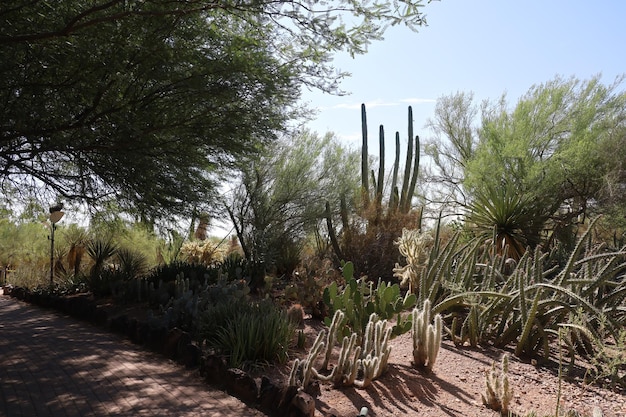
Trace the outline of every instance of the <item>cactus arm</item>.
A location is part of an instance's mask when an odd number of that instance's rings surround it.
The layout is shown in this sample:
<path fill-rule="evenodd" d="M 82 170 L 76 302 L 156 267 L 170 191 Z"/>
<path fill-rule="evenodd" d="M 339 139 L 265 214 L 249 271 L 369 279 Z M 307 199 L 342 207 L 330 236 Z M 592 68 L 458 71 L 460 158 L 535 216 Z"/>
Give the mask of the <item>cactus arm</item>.
<path fill-rule="evenodd" d="M 362 183 L 361 190 L 363 201 L 363 207 L 366 208 L 369 206 L 369 189 L 368 176 L 369 172 L 368 163 L 368 141 L 366 109 L 365 104 L 361 104 L 361 109 L 362 133 L 362 144 L 361 167 L 361 177 Z"/>
<path fill-rule="evenodd" d="M 397 183 L 397 179 L 399 167 L 400 153 L 400 136 L 399 132 L 396 132 L 395 139 L 395 158 L 393 167 L 392 182 L 390 193 L 390 202 L 389 204 L 391 211 L 395 211 L 398 206 Z"/>
<path fill-rule="evenodd" d="M 378 207 L 380 207 L 382 203 L 383 190 L 384 186 L 385 166 L 385 151 L 384 134 L 384 130 L 383 125 L 380 125 L 379 130 L 379 166 L 376 196 Z"/>
<path fill-rule="evenodd" d="M 412 198 L 414 194 L 418 176 L 420 159 L 420 143 L 419 136 L 415 136 L 414 164 L 412 176 L 409 188 L 408 189 L 404 208 L 404 212 L 407 213 L 411 210 Z"/>
<path fill-rule="evenodd" d="M 336 256 L 340 261 L 344 258 L 340 247 L 338 241 L 332 222 L 330 207 L 330 203 L 326 200 L 325 209 L 325 214 L 328 231 L 332 246 Z"/>
<path fill-rule="evenodd" d="M 412 109 L 409 105 L 408 116 L 408 136 L 407 151 L 402 188 L 400 196 L 400 208 L 405 206 L 410 178 L 411 163 L 413 159 L 413 122 Z"/>

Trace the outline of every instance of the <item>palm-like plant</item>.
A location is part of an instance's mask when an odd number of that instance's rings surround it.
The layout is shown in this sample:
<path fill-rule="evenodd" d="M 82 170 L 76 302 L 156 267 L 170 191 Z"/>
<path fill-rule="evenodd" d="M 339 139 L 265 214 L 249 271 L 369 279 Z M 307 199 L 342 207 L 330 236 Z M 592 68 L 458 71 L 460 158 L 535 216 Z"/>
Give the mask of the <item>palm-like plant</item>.
<path fill-rule="evenodd" d="M 91 269 L 91 278 L 95 277 L 102 269 L 106 261 L 116 253 L 117 247 L 115 243 L 110 239 L 95 238 L 87 243 L 87 252 L 93 261 L 93 265 Z"/>
<path fill-rule="evenodd" d="M 527 247 L 536 247 L 541 241 L 541 233 L 549 216 L 549 210 L 537 199 L 533 195 L 520 193 L 512 184 L 505 183 L 498 186 L 487 185 L 482 189 L 477 191 L 473 200 L 467 208 L 466 222 L 477 235 L 487 238 L 493 238 L 493 243 L 498 254 L 518 260 L 525 252 Z"/>

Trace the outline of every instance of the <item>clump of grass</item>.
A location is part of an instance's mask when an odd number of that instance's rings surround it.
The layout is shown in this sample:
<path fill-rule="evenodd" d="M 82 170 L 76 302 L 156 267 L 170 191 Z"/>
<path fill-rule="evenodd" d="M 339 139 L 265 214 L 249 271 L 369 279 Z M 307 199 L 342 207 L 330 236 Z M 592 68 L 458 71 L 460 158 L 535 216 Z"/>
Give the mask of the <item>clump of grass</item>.
<path fill-rule="evenodd" d="M 257 303 L 248 304 L 239 308 L 228 308 L 222 312 L 230 313 L 223 317 L 221 324 L 217 323 L 217 329 L 213 336 L 207 339 L 208 345 L 220 353 L 228 357 L 228 364 L 232 367 L 243 368 L 253 365 L 275 362 L 283 363 L 287 360 L 289 347 L 295 332 L 294 326 L 284 311 L 267 300 Z"/>

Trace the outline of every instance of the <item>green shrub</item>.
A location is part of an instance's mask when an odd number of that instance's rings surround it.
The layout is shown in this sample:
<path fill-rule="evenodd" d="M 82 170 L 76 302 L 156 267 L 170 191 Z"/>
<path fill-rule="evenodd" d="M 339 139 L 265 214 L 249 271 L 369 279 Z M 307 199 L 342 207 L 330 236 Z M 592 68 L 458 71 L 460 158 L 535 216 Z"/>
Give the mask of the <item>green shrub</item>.
<path fill-rule="evenodd" d="M 289 347 L 296 330 L 284 312 L 269 301 L 262 302 L 249 304 L 229 303 L 212 311 L 212 319 L 219 320 L 215 334 L 208 334 L 207 344 L 218 352 L 227 356 L 230 367 L 244 367 L 253 364 L 286 361 Z"/>

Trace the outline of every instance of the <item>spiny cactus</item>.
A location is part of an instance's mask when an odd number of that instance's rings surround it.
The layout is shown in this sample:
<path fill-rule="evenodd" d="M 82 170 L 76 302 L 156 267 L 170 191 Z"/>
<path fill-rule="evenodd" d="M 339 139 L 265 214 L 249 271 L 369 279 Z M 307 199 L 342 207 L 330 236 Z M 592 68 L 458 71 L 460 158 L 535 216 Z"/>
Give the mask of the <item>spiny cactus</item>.
<path fill-rule="evenodd" d="M 329 329 L 325 344 L 326 348 L 322 369 L 325 370 L 328 368 L 328 363 L 329 363 L 333 348 L 337 339 L 337 335 L 341 330 L 343 326 L 345 318 L 345 313 L 341 310 L 336 310 L 331 323 Z"/>
<path fill-rule="evenodd" d="M 361 363 L 359 360 L 362 348 L 356 344 L 358 338 L 356 333 L 352 333 L 350 337 L 345 336 L 343 339 L 341 348 L 337 362 L 331 373 L 326 379 L 332 381 L 334 386 L 349 386 L 354 385 Z"/>
<path fill-rule="evenodd" d="M 422 310 L 415 308 L 412 312 L 413 362 L 413 365 L 417 368 L 422 368 L 429 372 L 433 370 L 439 351 L 441 345 L 443 325 L 441 315 L 437 314 L 434 318 L 434 324 L 430 322 L 431 310 L 430 300 L 426 300 Z"/>
<path fill-rule="evenodd" d="M 483 404 L 489 408 L 499 412 L 503 415 L 508 415 L 510 403 L 513 397 L 513 391 L 508 378 L 509 354 L 503 354 L 501 361 L 501 369 L 497 371 L 495 361 L 491 369 L 485 372 L 485 393 L 481 395 Z"/>
<path fill-rule="evenodd" d="M 325 345 L 324 340 L 325 336 L 325 332 L 323 329 L 318 335 L 306 359 L 303 360 L 295 359 L 289 378 L 289 386 L 296 386 L 305 389 L 308 387 L 313 377 L 318 375 L 314 367 L 315 362 Z"/>
<path fill-rule="evenodd" d="M 366 387 L 375 379 L 381 375 L 386 371 L 391 349 L 389 342 L 392 332 L 392 328 L 387 328 L 387 320 L 380 320 L 374 312 L 370 317 L 366 330 L 363 345 L 363 354 L 365 358 L 361 360 L 361 366 L 363 370 L 363 381 L 355 381 L 355 385 L 359 387 Z"/>
<path fill-rule="evenodd" d="M 387 320 L 380 320 L 376 314 L 371 313 L 362 347 L 359 343 L 360 339 L 358 334 L 353 332 L 348 336 L 343 337 L 337 361 L 329 374 L 324 372 L 320 373 L 314 366 L 319 355 L 325 350 L 324 364 L 319 371 L 326 371 L 328 364 L 337 336 L 340 332 L 344 314 L 338 310 L 333 317 L 333 324 L 328 334 L 323 329 L 318 335 L 306 359 L 295 361 L 289 377 L 289 385 L 305 388 L 309 385 L 312 377 L 325 381 L 331 382 L 336 386 L 347 386 L 366 387 L 386 370 L 391 350 L 389 343 L 392 331 L 388 324 Z"/>

